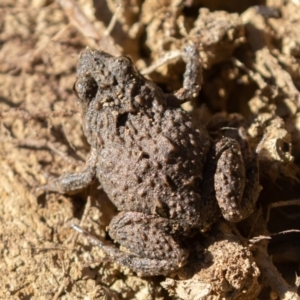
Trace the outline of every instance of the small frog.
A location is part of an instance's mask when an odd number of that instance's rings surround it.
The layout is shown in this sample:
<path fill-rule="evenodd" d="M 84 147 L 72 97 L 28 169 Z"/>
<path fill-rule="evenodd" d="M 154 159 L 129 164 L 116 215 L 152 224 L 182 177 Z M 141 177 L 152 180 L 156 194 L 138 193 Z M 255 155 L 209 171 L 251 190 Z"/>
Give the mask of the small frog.
<path fill-rule="evenodd" d="M 183 241 L 196 230 L 205 230 L 222 215 L 227 220 L 237 222 L 245 218 L 252 212 L 259 194 L 259 179 L 256 153 L 246 159 L 243 155 L 240 144 L 233 138 L 225 136 L 213 141 L 204 127 L 187 113 L 181 109 L 180 104 L 197 96 L 202 85 L 202 73 L 198 51 L 194 46 L 186 46 L 183 57 L 186 63 L 183 88 L 173 94 L 166 94 L 154 83 L 148 80 L 139 73 L 129 58 L 112 56 L 102 51 L 86 49 L 80 53 L 77 71 L 77 80 L 74 87 L 78 97 L 78 103 L 82 114 L 83 130 L 91 149 L 84 169 L 79 173 L 63 175 L 46 185 L 45 190 L 63 193 L 75 192 L 89 186 L 96 177 L 119 212 L 109 224 L 109 234 L 112 239 L 130 251 L 124 252 L 114 245 L 106 244 L 94 239 L 113 261 L 128 267 L 142 276 L 166 275 L 176 271 L 186 264 L 189 252 Z M 85 233 L 80 227 L 73 226 L 79 231 Z"/>

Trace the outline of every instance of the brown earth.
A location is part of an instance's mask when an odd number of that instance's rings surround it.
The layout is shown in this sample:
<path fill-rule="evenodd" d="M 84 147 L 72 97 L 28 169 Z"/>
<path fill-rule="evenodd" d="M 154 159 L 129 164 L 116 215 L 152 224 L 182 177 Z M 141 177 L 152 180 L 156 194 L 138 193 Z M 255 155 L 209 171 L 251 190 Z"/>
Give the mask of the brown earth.
<path fill-rule="evenodd" d="M 2 0 L 0 4 L 0 235 L 0 299 L 299 299 L 300 247 L 300 170 L 300 0 L 239 1 L 197 0 L 106 0 L 79 0 L 75 3 L 71 0 Z M 183 105 L 185 109 L 206 124 L 211 133 L 215 128 L 228 127 L 239 122 L 247 125 L 249 142 L 258 153 L 262 191 L 255 212 L 246 220 L 238 224 L 229 224 L 221 221 L 210 230 L 191 242 L 193 249 L 189 263 L 176 274 L 169 277 L 140 278 L 128 269 L 120 267 L 107 259 L 101 249 L 90 245 L 84 237 L 76 235 L 69 225 L 73 223 L 80 224 L 101 239 L 108 239 L 105 229 L 116 210 L 97 183 L 88 190 L 73 196 L 37 193 L 36 188 L 46 183 L 52 177 L 82 168 L 89 149 L 81 129 L 81 121 L 73 91 L 78 53 L 87 46 L 102 49 L 115 55 L 124 54 L 131 57 L 141 71 L 168 92 L 181 88 L 184 65 L 180 55 L 182 50 L 189 43 L 197 44 L 204 69 L 204 84 L 197 100 Z"/>

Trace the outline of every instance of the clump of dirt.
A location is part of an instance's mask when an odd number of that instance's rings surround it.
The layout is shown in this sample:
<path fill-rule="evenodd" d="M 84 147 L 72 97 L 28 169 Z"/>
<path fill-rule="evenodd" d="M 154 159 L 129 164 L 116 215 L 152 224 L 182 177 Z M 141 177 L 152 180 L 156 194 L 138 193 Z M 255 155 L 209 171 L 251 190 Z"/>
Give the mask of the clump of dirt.
<path fill-rule="evenodd" d="M 299 0 L 235 1 L 166 0 L 155 1 L 149 0 L 98 1 L 78 0 L 24 0 L 20 1 L 2 0 L 0 6 L 0 149 L 0 237 L 0 267 L 3 275 L 0 282 L 0 299 L 281 299 L 299 299 L 300 247 L 299 239 L 300 187 L 299 183 L 300 143 L 300 4 Z M 247 219 L 237 224 L 228 224 L 221 220 L 205 233 L 197 233 L 190 242 L 193 250 L 188 264 L 175 275 L 168 277 L 143 278 L 107 259 L 101 249 L 90 245 L 84 237 L 78 237 L 68 224 L 78 223 L 101 239 L 109 239 L 105 229 L 117 211 L 97 182 L 87 190 L 77 195 L 38 194 L 35 189 L 61 173 L 79 170 L 84 164 L 89 148 L 81 129 L 81 120 L 73 91 L 78 53 L 87 46 L 104 50 L 114 55 L 130 56 L 141 72 L 159 85 L 167 93 L 181 88 L 185 65 L 181 55 L 184 47 L 191 43 L 197 46 L 203 68 L 203 84 L 199 96 L 194 100 L 184 104 L 183 108 L 206 125 L 212 136 L 217 128 L 227 130 L 242 122 L 247 131 L 250 146 L 257 152 L 259 159 L 261 192 L 255 212 Z"/>

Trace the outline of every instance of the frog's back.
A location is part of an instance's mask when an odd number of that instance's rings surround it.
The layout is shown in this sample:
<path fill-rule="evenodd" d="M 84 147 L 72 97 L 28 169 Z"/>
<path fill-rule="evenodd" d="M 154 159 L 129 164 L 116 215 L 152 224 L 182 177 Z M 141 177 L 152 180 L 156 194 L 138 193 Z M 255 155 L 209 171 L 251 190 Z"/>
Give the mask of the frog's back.
<path fill-rule="evenodd" d="M 81 54 L 77 71 L 77 78 L 76 87 L 83 116 L 83 129 L 88 142 L 98 155 L 97 175 L 103 188 L 120 211 L 136 211 L 159 216 L 170 219 L 177 220 L 181 219 L 191 227 L 198 222 L 201 201 L 200 195 L 203 167 L 209 146 L 209 140 L 206 130 L 194 123 L 189 115 L 179 108 L 170 107 L 169 99 L 157 85 L 143 77 L 135 68 L 130 60 L 125 57 L 114 57 L 104 52 L 86 49 Z"/>
<path fill-rule="evenodd" d="M 164 109 L 161 105 L 134 113 L 129 113 L 117 117 L 116 128 L 110 129 L 116 133 L 108 132 L 106 136 L 102 136 L 103 145 L 99 157 L 97 175 L 104 189 L 120 211 L 139 211 L 148 214 L 154 214 L 171 219 L 184 219 L 192 225 L 198 222 L 199 215 L 200 195 L 203 167 L 209 146 L 209 140 L 206 130 L 191 121 L 191 117 L 179 108 Z"/>

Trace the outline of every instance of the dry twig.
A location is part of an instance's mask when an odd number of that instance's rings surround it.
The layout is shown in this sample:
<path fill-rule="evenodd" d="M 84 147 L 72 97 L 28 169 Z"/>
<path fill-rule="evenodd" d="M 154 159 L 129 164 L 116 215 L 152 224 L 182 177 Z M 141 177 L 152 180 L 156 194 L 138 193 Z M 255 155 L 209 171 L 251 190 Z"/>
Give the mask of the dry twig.
<path fill-rule="evenodd" d="M 93 24 L 85 15 L 75 1 L 71 0 L 59 0 L 59 4 L 64 11 L 70 22 L 87 40 L 90 46 L 94 48 L 99 48 L 113 55 L 117 56 L 121 55 L 120 47 L 117 46 L 109 35 L 105 34 L 106 30 L 105 26 L 99 21 L 100 30 L 96 29 Z"/>

